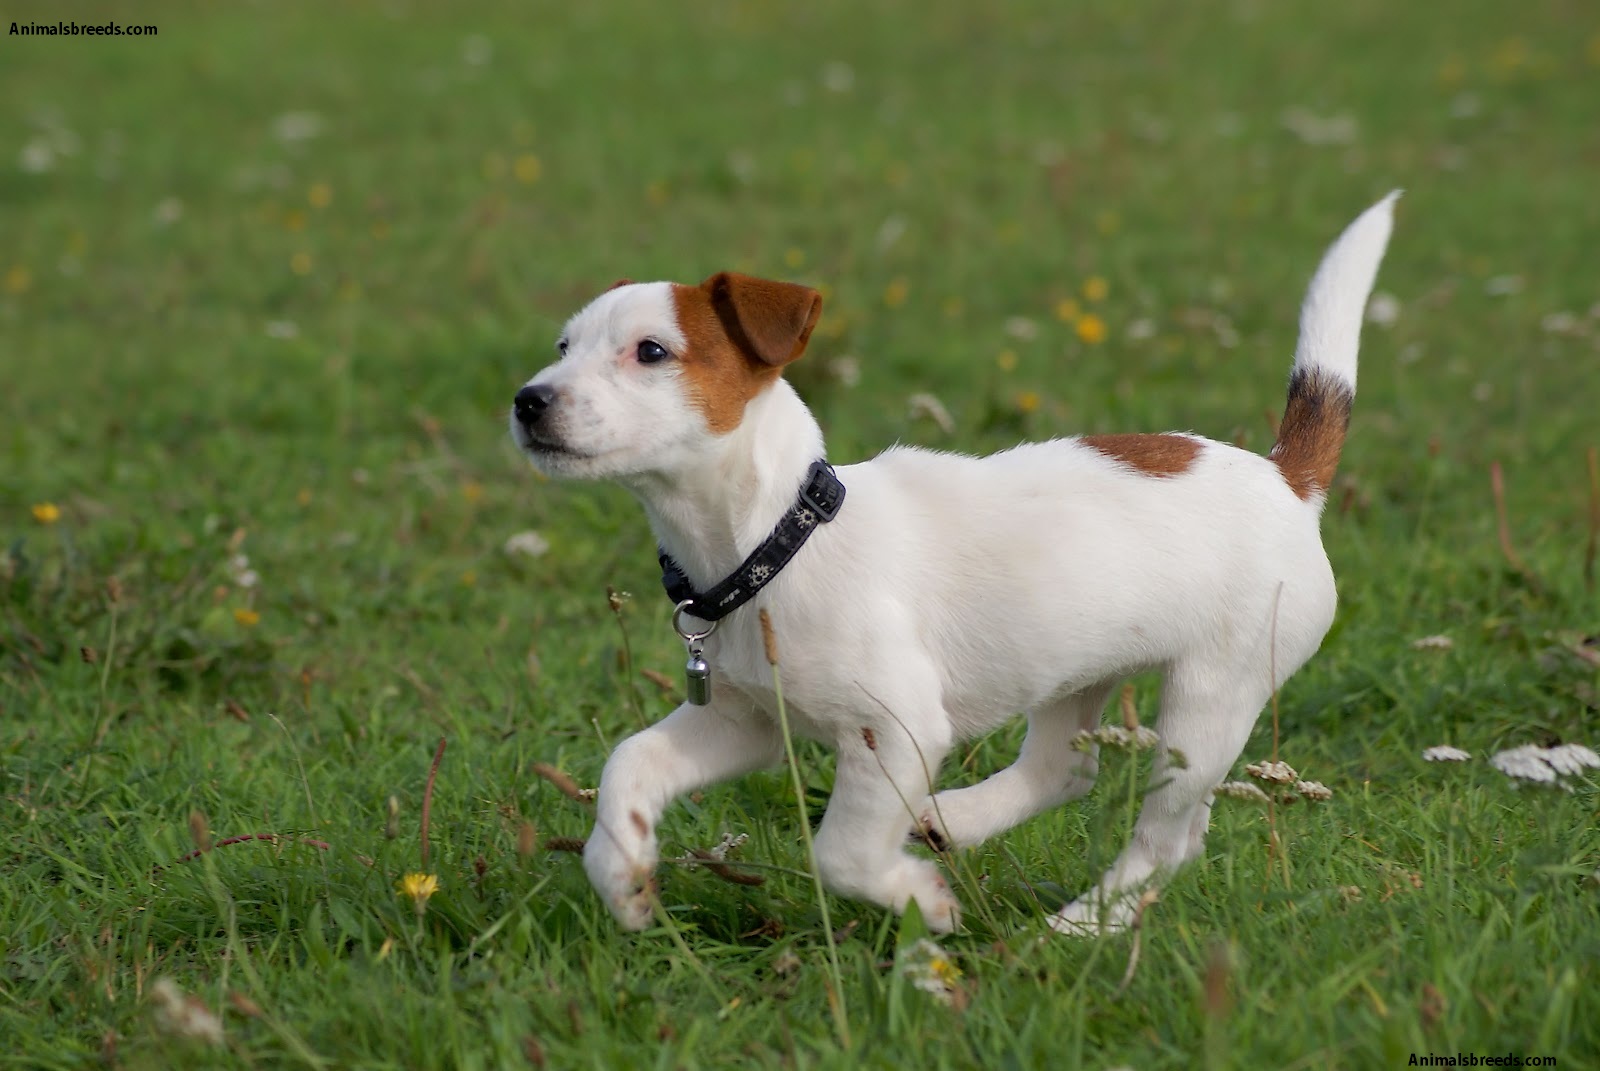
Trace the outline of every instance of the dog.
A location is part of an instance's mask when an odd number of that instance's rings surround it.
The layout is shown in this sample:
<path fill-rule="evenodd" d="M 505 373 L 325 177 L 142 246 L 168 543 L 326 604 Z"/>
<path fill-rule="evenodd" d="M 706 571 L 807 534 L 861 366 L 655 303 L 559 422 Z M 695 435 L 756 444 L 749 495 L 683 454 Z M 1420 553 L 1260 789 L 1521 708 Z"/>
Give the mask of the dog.
<path fill-rule="evenodd" d="M 1128 675 L 1155 669 L 1164 677 L 1152 779 L 1129 843 L 1095 887 L 1048 918 L 1059 933 L 1099 933 L 1128 926 L 1142 890 L 1202 853 L 1213 789 L 1228 776 L 1271 694 L 1317 650 L 1335 616 L 1335 581 L 1319 535 L 1319 518 L 1338 462 L 1354 398 L 1360 326 L 1393 223 L 1396 190 L 1357 218 L 1328 250 L 1307 291 L 1279 438 L 1266 457 L 1189 433 L 1101 435 L 1028 443 L 982 458 L 897 446 L 864 463 L 828 468 L 820 426 L 781 373 L 802 354 L 822 309 L 816 290 L 724 271 L 696 285 L 622 280 L 575 314 L 560 334 L 559 357 L 516 393 L 509 422 L 516 445 L 547 476 L 618 481 L 641 501 L 679 594 L 741 588 L 731 613 L 690 594 L 673 620 L 690 646 L 689 690 L 712 674 L 710 692 L 618 744 L 605 766 L 583 865 L 594 887 L 623 927 L 640 930 L 654 915 L 658 819 L 676 796 L 781 762 L 784 746 L 760 616 L 768 617 L 781 650 L 782 690 L 792 731 L 837 750 L 836 784 L 813 845 L 818 876 L 831 891 L 901 911 L 914 900 L 932 931 L 956 929 L 962 909 L 936 862 L 907 852 L 917 838 L 941 848 L 971 846 L 1091 790 L 1098 758 L 1079 735 L 1097 728 L 1110 693 Z M 974 786 L 937 791 L 933 778 L 952 745 L 996 728 L 1022 712 L 1029 724 L 1017 761 Z M 759 559 L 787 531 L 783 554 Z"/>

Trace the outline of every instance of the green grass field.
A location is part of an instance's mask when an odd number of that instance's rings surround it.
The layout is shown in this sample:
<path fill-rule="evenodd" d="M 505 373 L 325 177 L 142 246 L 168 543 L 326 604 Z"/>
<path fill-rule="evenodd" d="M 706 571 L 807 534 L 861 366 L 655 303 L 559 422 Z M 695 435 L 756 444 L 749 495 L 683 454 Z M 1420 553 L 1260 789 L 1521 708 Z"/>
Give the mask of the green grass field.
<path fill-rule="evenodd" d="M 1600 442 L 1600 13 L 1579 0 L 1308 3 L 929 3 L 446 5 L 119 5 L 70 16 L 157 25 L 155 38 L 3 37 L 0 51 L 0 1066 L 434 1067 L 1401 1068 L 1428 1054 L 1553 1056 L 1563 1068 L 1600 1067 L 1600 778 L 1520 788 L 1486 761 L 1498 748 L 1561 741 L 1600 745 L 1600 596 L 1583 579 L 1590 496 L 1585 454 Z M 1396 316 L 1367 328 L 1355 422 L 1323 528 L 1343 599 L 1325 648 L 1281 693 L 1282 755 L 1334 798 L 1273 813 L 1244 802 L 1219 800 L 1206 860 L 1177 875 L 1134 938 L 1046 939 L 1042 914 L 1085 888 L 1120 848 L 1131 820 L 1132 762 L 1112 761 L 1093 796 L 952 861 L 967 929 L 941 943 L 960 979 L 947 1005 L 895 964 L 919 929 L 859 903 L 830 901 L 842 965 L 836 1001 L 787 773 L 776 769 L 683 801 L 662 827 L 667 856 L 749 834 L 733 858 L 767 881 L 748 888 L 681 865 L 663 868 L 667 925 L 638 937 L 619 933 L 556 838 L 586 835 L 588 812 L 530 769 L 544 761 L 593 786 L 610 745 L 672 704 L 641 672 L 680 666 L 643 513 L 617 488 L 543 483 L 513 451 L 503 424 L 511 393 L 548 359 L 561 320 L 617 276 L 690 280 L 729 267 L 822 286 L 825 321 L 793 377 L 846 463 L 897 440 L 977 452 L 1054 434 L 1181 428 L 1266 450 L 1286 379 L 1300 294 L 1323 248 L 1358 211 L 1396 185 L 1408 190 L 1379 287 Z M 966 784 L 1010 761 L 1021 727 L 957 750 L 944 783 Z M 162 978 L 174 983 L 225 1026 L 215 1044 L 163 1011 Z M 831 784 L 830 756 L 800 748 L 813 817 Z M 1500 550 L 1489 475 L 1501 464 L 1514 562 Z M 420 919 L 395 885 L 409 871 L 438 876 Z M 426 779 L 442 738 L 426 866 L 418 847 Z M 1475 754 L 1463 765 L 1424 763 L 1422 749 L 1449 742 Z M 202 839 L 274 833 L 178 862 Z M 918 392 L 942 401 L 952 428 L 912 411 Z M 503 549 L 526 529 L 549 542 L 539 557 Z M 1140 680 L 1135 702 L 1152 719 L 1155 687 Z M 1272 751 L 1270 715 L 1246 755 Z M 57 20 L 61 4 L 0 18 Z"/>

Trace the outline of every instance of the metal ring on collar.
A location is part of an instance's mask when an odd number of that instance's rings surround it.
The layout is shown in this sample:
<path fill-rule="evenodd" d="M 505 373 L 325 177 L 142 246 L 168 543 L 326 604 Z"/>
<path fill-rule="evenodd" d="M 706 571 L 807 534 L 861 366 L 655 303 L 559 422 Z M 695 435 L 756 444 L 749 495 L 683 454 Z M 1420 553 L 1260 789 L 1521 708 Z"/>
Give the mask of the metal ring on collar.
<path fill-rule="evenodd" d="M 686 599 L 676 605 L 672 619 L 672 627 L 686 643 L 692 643 L 704 640 L 714 633 L 717 627 L 717 622 L 713 621 L 708 623 L 708 627 L 703 632 L 690 632 L 685 630 L 680 623 L 683 617 L 692 603 L 693 599 Z"/>

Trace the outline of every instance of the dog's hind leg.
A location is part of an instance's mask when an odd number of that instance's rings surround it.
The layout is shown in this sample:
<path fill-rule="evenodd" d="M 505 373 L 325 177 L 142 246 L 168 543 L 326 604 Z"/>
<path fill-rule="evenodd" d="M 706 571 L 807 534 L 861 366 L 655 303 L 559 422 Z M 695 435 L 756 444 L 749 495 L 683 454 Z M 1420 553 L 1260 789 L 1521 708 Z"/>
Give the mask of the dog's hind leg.
<path fill-rule="evenodd" d="M 1149 787 L 1129 844 L 1093 890 L 1058 911 L 1048 922 L 1058 932 L 1083 935 L 1121 930 L 1131 922 L 1141 890 L 1202 852 L 1213 788 L 1224 779 L 1244 748 L 1260 712 L 1271 694 L 1266 672 L 1219 672 L 1217 666 L 1176 666 L 1168 672 L 1157 730 L 1160 740 Z"/>
<path fill-rule="evenodd" d="M 1097 727 L 1114 682 L 1107 682 L 1047 703 L 1030 713 L 1028 732 L 1016 762 L 976 785 L 940 792 L 924 800 L 918 810 L 918 829 L 913 831 L 913 839 L 925 838 L 936 848 L 973 846 L 1038 814 L 1086 794 L 1093 786 L 1097 772 L 1097 752 L 1093 746 L 1083 752 L 1072 747 L 1074 738 Z"/>

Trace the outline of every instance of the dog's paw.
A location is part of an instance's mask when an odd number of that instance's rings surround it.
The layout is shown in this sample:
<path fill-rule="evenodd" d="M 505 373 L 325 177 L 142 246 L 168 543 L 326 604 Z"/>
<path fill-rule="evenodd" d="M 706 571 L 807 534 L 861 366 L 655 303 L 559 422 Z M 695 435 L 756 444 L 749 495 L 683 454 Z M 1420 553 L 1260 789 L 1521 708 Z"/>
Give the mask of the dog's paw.
<path fill-rule="evenodd" d="M 929 930 L 940 934 L 952 932 L 960 926 L 962 912 L 960 902 L 951 890 L 947 880 L 937 866 L 926 861 L 907 858 L 894 869 L 892 902 L 896 911 L 903 912 L 911 901 L 915 901 Z"/>
<path fill-rule="evenodd" d="M 926 803 L 919 813 L 917 824 L 908 835 L 908 839 L 911 844 L 927 847 L 941 854 L 950 851 L 953 846 L 944 832 L 936 812 Z"/>
<path fill-rule="evenodd" d="M 1106 898 L 1096 889 L 1063 907 L 1047 919 L 1047 924 L 1055 933 L 1067 936 L 1092 938 L 1120 933 L 1128 929 L 1133 923 L 1136 911 L 1137 895 L 1119 894 Z"/>
<path fill-rule="evenodd" d="M 942 853 L 953 849 L 972 847 L 988 839 L 998 826 L 988 808 L 980 785 L 942 792 L 925 798 L 917 809 L 917 824 L 912 833 L 912 841 L 925 844 Z"/>
<path fill-rule="evenodd" d="M 653 919 L 658 890 L 653 875 L 655 854 L 653 843 L 641 847 L 645 849 L 632 858 L 615 848 L 609 838 L 592 835 L 584 852 L 584 865 L 591 884 L 621 926 L 626 930 L 635 931 L 645 929 Z"/>

